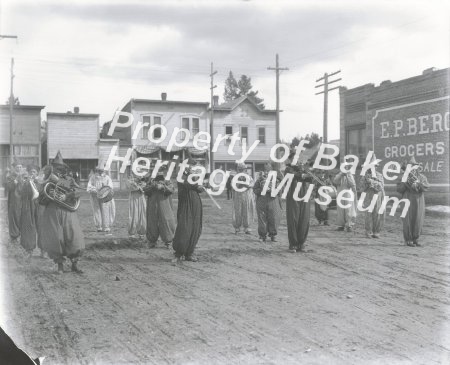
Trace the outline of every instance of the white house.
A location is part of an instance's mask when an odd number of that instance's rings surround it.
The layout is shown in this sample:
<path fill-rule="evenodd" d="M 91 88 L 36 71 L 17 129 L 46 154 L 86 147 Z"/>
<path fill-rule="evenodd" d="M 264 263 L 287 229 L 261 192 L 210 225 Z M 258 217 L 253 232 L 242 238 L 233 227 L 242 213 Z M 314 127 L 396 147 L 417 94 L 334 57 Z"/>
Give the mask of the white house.
<path fill-rule="evenodd" d="M 254 176 L 256 172 L 264 170 L 264 162 L 269 162 L 270 150 L 276 143 L 276 110 L 262 110 L 252 99 L 247 96 L 243 96 L 235 100 L 214 106 L 213 133 L 213 142 L 219 134 L 224 135 L 232 135 L 238 131 L 241 139 L 246 139 L 247 149 L 258 139 L 259 143 L 255 149 L 246 161 L 248 173 Z M 235 170 L 235 161 L 242 157 L 242 141 L 238 142 L 234 148 L 235 155 L 230 155 L 228 151 L 231 140 L 221 141 L 218 151 L 213 153 L 214 169 Z"/>

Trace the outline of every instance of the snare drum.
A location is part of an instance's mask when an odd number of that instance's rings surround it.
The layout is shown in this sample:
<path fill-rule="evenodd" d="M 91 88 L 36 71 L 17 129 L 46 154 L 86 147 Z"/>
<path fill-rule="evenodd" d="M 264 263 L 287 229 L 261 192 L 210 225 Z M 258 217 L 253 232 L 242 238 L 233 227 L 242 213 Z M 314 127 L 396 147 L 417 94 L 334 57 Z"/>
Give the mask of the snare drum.
<path fill-rule="evenodd" d="M 113 198 L 114 193 L 112 188 L 108 186 L 103 186 L 98 190 L 97 195 L 98 200 L 102 203 L 105 203 L 111 201 Z"/>

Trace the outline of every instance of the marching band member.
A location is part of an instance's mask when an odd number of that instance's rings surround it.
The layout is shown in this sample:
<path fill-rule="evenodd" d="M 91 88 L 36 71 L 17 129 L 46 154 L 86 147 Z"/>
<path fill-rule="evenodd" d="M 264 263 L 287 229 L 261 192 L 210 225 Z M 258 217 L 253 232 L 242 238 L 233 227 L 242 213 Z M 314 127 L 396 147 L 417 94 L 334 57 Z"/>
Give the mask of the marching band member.
<path fill-rule="evenodd" d="M 130 190 L 129 201 L 129 208 L 128 231 L 130 238 L 136 238 L 136 235 L 138 235 L 140 239 L 143 239 L 146 233 L 146 199 L 143 188 L 145 184 L 142 178 L 135 176 L 132 172 L 132 175 L 128 182 Z"/>
<path fill-rule="evenodd" d="M 424 192 L 428 190 L 429 186 L 427 179 L 418 169 L 414 169 L 410 173 L 406 182 L 401 182 L 397 184 L 397 191 L 402 194 L 402 199 L 407 199 L 410 201 L 410 205 L 406 215 L 403 219 L 403 232 L 404 240 L 406 245 L 412 247 L 416 246 L 420 247 L 419 238 L 422 231 L 425 215 L 425 201 Z M 413 165 L 419 165 L 413 155 L 408 164 Z"/>
<path fill-rule="evenodd" d="M 324 225 L 327 226 L 329 225 L 328 219 L 329 213 L 328 209 L 328 205 L 319 204 L 315 200 L 315 216 L 317 220 L 319 225 L 323 222 Z M 314 182 L 315 186 L 315 198 L 323 202 L 323 197 L 319 193 L 319 188 L 322 186 L 328 186 L 333 187 L 331 180 L 324 171 L 320 171 L 315 175 L 326 184 L 324 185 L 316 181 Z"/>
<path fill-rule="evenodd" d="M 6 186 L 8 201 L 8 210 L 9 232 L 11 243 L 16 243 L 20 236 L 20 226 L 21 208 L 22 206 L 21 199 L 18 188 L 19 180 L 22 174 L 22 165 L 17 163 L 18 162 L 13 162 L 12 165 L 13 169 L 7 178 Z"/>
<path fill-rule="evenodd" d="M 241 183 L 238 184 L 240 188 L 246 187 L 246 191 L 240 192 L 234 191 L 232 195 L 232 223 L 236 234 L 240 233 L 240 228 L 243 227 L 245 234 L 251 234 L 250 224 L 254 219 L 255 212 L 256 208 L 255 205 L 255 201 L 253 191 L 254 181 L 249 175 L 250 182 L 248 185 Z M 237 166 L 237 173 L 243 173 L 246 169 L 246 165 L 243 163 L 239 163 Z"/>
<path fill-rule="evenodd" d="M 281 208 L 279 196 L 271 197 L 271 189 L 268 190 L 265 195 L 261 195 L 264 186 L 269 172 L 273 169 L 272 164 L 268 162 L 265 165 L 265 171 L 261 172 L 254 185 L 253 190 L 256 196 L 256 207 L 258 218 L 258 231 L 260 242 L 266 242 L 267 235 L 270 237 L 272 242 L 276 242 L 277 231 L 280 220 Z M 277 169 L 277 183 L 279 183 L 283 178 L 282 174 Z"/>
<path fill-rule="evenodd" d="M 95 169 L 95 173 L 90 178 L 87 187 L 87 191 L 90 192 L 90 198 L 94 216 L 94 223 L 97 229 L 97 232 L 102 232 L 110 233 L 112 224 L 114 223 L 115 217 L 115 205 L 114 198 L 104 203 L 99 199 L 98 194 L 101 189 L 106 186 L 113 190 L 113 184 L 111 178 L 106 173 L 102 164 L 99 163 L 98 167 Z"/>
<path fill-rule="evenodd" d="M 54 261 L 57 265 L 57 273 L 63 273 L 63 264 L 65 257 L 69 258 L 72 264 L 71 270 L 76 273 L 83 273 L 78 267 L 78 261 L 81 256 L 85 246 L 84 236 L 82 232 L 76 211 L 69 210 L 65 205 L 71 205 L 80 197 L 75 190 L 76 185 L 74 180 L 68 177 L 67 173 L 69 168 L 64 162 L 59 151 L 50 166 L 44 168 L 45 175 L 44 180 L 51 180 L 52 174 L 57 181 L 57 186 L 62 186 L 64 192 L 60 198 L 64 204 L 60 204 L 59 200 L 49 199 L 44 192 L 41 192 L 41 204 L 47 204 L 39 222 L 41 226 L 39 229 L 40 238 L 43 248 Z"/>
<path fill-rule="evenodd" d="M 371 205 L 374 195 L 378 196 L 372 212 L 368 211 L 365 212 L 365 234 L 367 238 L 380 238 L 380 233 L 384 225 L 385 214 L 379 214 L 378 212 L 385 196 L 384 187 L 384 180 L 383 176 L 380 172 L 376 171 L 376 176 L 373 176 L 370 168 L 364 177 L 360 179 L 360 191 L 366 193 L 362 206 L 365 210 Z M 371 163 L 377 158 L 373 154 Z M 375 166 L 376 169 L 378 167 L 378 163 Z"/>
<path fill-rule="evenodd" d="M 147 196 L 147 212 L 146 216 L 147 222 L 147 238 L 149 242 L 149 248 L 155 248 L 159 237 L 161 238 L 167 248 L 169 248 L 174 238 L 175 226 L 176 226 L 172 200 L 172 195 L 174 191 L 174 187 L 171 181 L 164 180 L 164 174 L 167 169 L 167 166 L 162 166 L 159 170 L 157 175 L 154 179 L 150 179 L 144 190 Z"/>
<path fill-rule="evenodd" d="M 22 207 L 21 208 L 21 219 L 20 234 L 21 238 L 20 243 L 23 248 L 26 252 L 28 258 L 32 257 L 32 251 L 36 248 L 37 240 L 38 209 L 38 201 L 39 193 L 36 186 L 36 179 L 38 172 L 36 167 L 32 166 L 27 166 L 27 172 L 23 174 L 19 182 L 18 189 L 21 196 Z"/>
<path fill-rule="evenodd" d="M 205 191 L 204 185 L 195 184 L 188 182 L 187 178 L 192 173 L 196 163 L 196 160 L 189 159 L 189 166 L 184 172 L 182 183 L 178 182 L 178 200 L 177 225 L 173 241 L 173 248 L 175 252 L 175 258 L 172 262 L 177 263 L 181 262 L 181 257 L 184 256 L 185 260 L 194 262 L 199 261 L 193 255 L 196 246 L 202 232 L 202 220 L 203 210 L 202 201 L 199 194 Z"/>
<path fill-rule="evenodd" d="M 298 194 L 298 198 L 303 198 L 307 193 L 309 186 L 312 181 L 312 177 L 306 171 L 304 163 L 299 161 L 297 165 L 288 164 L 284 173 L 292 173 L 294 177 L 290 186 L 286 199 L 286 216 L 288 233 L 289 247 L 289 252 L 305 252 L 304 246 L 308 235 L 310 223 L 310 205 L 309 201 L 298 201 L 294 200 L 294 193 L 298 182 L 302 183 L 301 188 Z M 290 159 L 295 153 L 296 152 L 291 152 Z"/>
<path fill-rule="evenodd" d="M 351 232 L 357 212 L 356 211 L 357 199 L 356 184 L 353 175 L 349 172 L 344 173 L 341 171 L 334 177 L 333 182 L 337 189 L 337 195 L 344 190 L 351 190 L 353 193 L 353 201 L 349 202 L 350 207 L 346 208 L 341 207 L 337 203 L 337 219 L 338 231 L 344 231 Z M 347 191 L 344 196 L 350 197 L 350 195 Z"/>

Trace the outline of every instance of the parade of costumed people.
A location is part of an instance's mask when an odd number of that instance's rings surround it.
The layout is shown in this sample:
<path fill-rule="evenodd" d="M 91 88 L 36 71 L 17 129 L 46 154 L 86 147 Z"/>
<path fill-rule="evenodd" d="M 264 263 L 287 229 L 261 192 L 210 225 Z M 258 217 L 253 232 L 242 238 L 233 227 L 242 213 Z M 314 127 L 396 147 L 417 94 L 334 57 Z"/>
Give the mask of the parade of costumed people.
<path fill-rule="evenodd" d="M 384 225 L 385 213 L 380 214 L 379 211 L 385 196 L 384 187 L 384 179 L 382 174 L 376 170 L 379 165 L 377 162 L 374 167 L 375 171 L 375 175 L 369 168 L 364 176 L 360 180 L 360 191 L 365 194 L 364 199 L 362 202 L 362 207 L 358 207 L 361 211 L 365 211 L 365 234 L 367 238 L 379 238 Z M 376 157 L 373 153 L 370 163 L 376 162 Z"/>
<path fill-rule="evenodd" d="M 116 211 L 114 197 L 113 198 L 114 189 L 112 181 L 110 177 L 105 170 L 105 162 L 101 160 L 98 165 L 93 174 L 88 181 L 87 190 L 90 194 L 90 198 L 94 217 L 94 223 L 98 232 L 105 232 L 106 234 L 110 234 L 112 226 L 115 220 Z"/>
<path fill-rule="evenodd" d="M 161 166 L 155 178 L 149 178 L 144 189 L 147 201 L 146 221 L 147 225 L 147 230 L 146 235 L 149 248 L 153 248 L 157 246 L 159 237 L 168 249 L 173 241 L 176 225 L 172 197 L 174 190 L 174 186 L 170 180 L 166 180 L 164 176 L 167 171 L 167 166 Z"/>
<path fill-rule="evenodd" d="M 356 184 L 355 179 L 351 171 L 344 172 L 340 171 L 336 175 L 333 180 L 333 184 L 337 187 L 337 192 L 338 196 L 344 190 L 343 196 L 348 199 L 351 199 L 348 203 L 348 207 L 337 206 L 337 219 L 336 223 L 338 226 L 337 230 L 351 232 L 353 228 L 357 214 L 357 195 Z M 344 158 L 344 164 L 348 163 L 347 159 Z"/>
<path fill-rule="evenodd" d="M 146 216 L 147 212 L 147 206 L 146 197 L 144 194 L 144 189 L 146 185 L 146 178 L 138 176 L 131 171 L 131 177 L 128 179 L 127 184 L 130 191 L 128 201 L 129 206 L 128 215 L 128 234 L 131 239 L 144 239 L 147 231 L 147 220 Z"/>
<path fill-rule="evenodd" d="M 426 176 L 421 173 L 422 167 L 417 162 L 413 155 L 407 165 L 414 167 L 409 173 L 405 182 L 399 182 L 397 185 L 397 191 L 402 194 L 402 198 L 409 200 L 410 204 L 407 214 L 403 219 L 403 234 L 405 245 L 412 247 L 420 247 L 419 239 L 422 232 L 425 216 L 425 192 L 429 189 L 429 184 Z M 406 163 L 403 169 L 406 170 Z"/>
<path fill-rule="evenodd" d="M 255 197 L 253 191 L 254 181 L 251 176 L 247 175 L 246 177 L 242 176 L 239 179 L 239 183 L 236 184 L 238 189 L 244 189 L 244 191 L 233 191 L 232 197 L 232 222 L 236 235 L 240 232 L 242 228 L 246 234 L 251 234 L 251 225 L 254 220 L 256 213 Z M 245 173 L 247 168 L 244 163 L 237 163 L 237 173 Z"/>
<path fill-rule="evenodd" d="M 270 171 L 276 171 L 276 186 L 280 183 L 283 178 L 282 174 L 278 169 L 277 163 L 276 165 L 269 162 L 265 164 L 264 169 L 260 174 L 254 185 L 253 190 L 256 196 L 256 207 L 258 219 L 258 234 L 261 242 L 266 242 L 268 236 L 272 242 L 276 242 L 276 238 L 280 221 L 282 208 L 279 196 L 280 193 L 274 196 L 271 195 L 272 191 L 275 187 L 272 180 L 266 193 L 267 194 L 262 194 Z"/>
<path fill-rule="evenodd" d="M 67 257 L 71 262 L 71 272 L 82 273 L 78 266 L 78 262 L 85 248 L 85 242 L 83 232 L 80 226 L 77 210 L 79 206 L 79 193 L 76 189 L 77 185 L 75 181 L 68 175 L 69 168 L 64 162 L 60 151 L 48 166 L 44 167 L 44 182 L 40 196 L 40 204 L 45 205 L 45 209 L 39 222 L 42 226 L 39 230 L 41 237 L 42 248 L 57 265 L 57 273 L 64 272 L 64 262 Z"/>
<path fill-rule="evenodd" d="M 191 261 L 196 262 L 198 259 L 193 254 L 202 232 L 203 218 L 203 209 L 202 200 L 199 194 L 205 191 L 204 186 L 200 183 L 196 169 L 197 161 L 192 158 L 188 160 L 189 167 L 186 168 L 183 174 L 183 182 L 177 184 L 178 190 L 178 199 L 177 224 L 173 241 L 174 257 L 173 263 L 180 263 L 183 257 L 185 261 Z"/>

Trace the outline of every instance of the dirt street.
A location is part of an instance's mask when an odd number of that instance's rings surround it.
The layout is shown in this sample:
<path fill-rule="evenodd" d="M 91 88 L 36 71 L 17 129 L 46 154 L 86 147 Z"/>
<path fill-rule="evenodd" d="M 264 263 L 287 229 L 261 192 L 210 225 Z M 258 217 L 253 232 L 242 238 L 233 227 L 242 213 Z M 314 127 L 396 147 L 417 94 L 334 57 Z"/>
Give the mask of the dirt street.
<path fill-rule="evenodd" d="M 450 364 L 450 287 L 449 219 L 445 216 L 427 215 L 421 249 L 402 245 L 401 219 L 389 217 L 383 237 L 378 240 L 363 238 L 362 215 L 354 233 L 335 232 L 336 226 L 318 227 L 312 215 L 307 254 L 289 254 L 285 218 L 279 230 L 278 243 L 258 243 L 255 221 L 253 235 L 234 235 L 231 223 L 231 202 L 220 197 L 221 212 L 204 196 L 205 213 L 203 233 L 197 249 L 198 263 L 185 262 L 178 267 L 171 264 L 172 252 L 161 245 L 150 250 L 140 242 L 128 240 L 126 231 L 128 208 L 126 200 L 117 201 L 117 221 L 112 238 L 94 231 L 89 201 L 83 201 L 78 212 L 86 236 L 87 250 L 79 266 L 86 272 L 81 275 L 70 273 L 55 275 L 53 262 L 38 256 L 37 251 L 28 263 L 19 248 L 7 246 L 6 201 L 1 201 L 1 251 L 2 299 L 1 324 L 30 355 L 47 356 L 46 365 L 67 364 L 393 364 Z"/>

